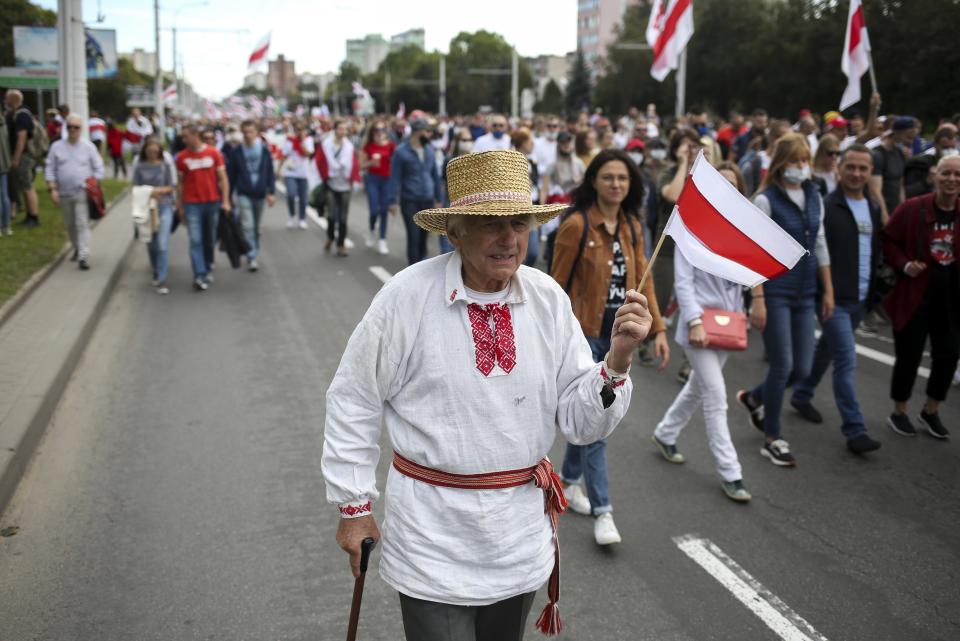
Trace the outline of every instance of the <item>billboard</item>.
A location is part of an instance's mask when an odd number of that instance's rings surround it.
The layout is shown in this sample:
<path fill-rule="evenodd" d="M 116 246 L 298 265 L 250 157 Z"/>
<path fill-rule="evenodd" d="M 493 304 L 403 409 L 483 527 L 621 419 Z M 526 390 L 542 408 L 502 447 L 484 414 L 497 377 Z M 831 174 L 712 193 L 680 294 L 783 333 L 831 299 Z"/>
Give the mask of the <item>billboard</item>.
<path fill-rule="evenodd" d="M 36 70 L 58 71 L 58 54 L 57 30 L 53 27 L 13 26 L 15 67 Z M 86 29 L 86 65 L 88 78 L 114 78 L 117 73 L 117 62 L 116 31 L 108 29 Z"/>

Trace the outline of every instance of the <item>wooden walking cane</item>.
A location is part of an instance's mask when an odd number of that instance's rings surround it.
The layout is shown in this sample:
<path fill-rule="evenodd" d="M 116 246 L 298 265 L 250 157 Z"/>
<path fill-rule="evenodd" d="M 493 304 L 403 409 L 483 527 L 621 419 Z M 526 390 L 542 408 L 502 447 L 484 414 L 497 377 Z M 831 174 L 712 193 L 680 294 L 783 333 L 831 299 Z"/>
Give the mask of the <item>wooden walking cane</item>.
<path fill-rule="evenodd" d="M 370 554 L 375 544 L 374 538 L 367 538 L 362 541 L 361 546 L 360 575 L 355 579 L 353 596 L 348 625 L 347 637 L 347 641 L 356 641 L 360 609 L 364 585 L 365 576 L 368 566 Z"/>

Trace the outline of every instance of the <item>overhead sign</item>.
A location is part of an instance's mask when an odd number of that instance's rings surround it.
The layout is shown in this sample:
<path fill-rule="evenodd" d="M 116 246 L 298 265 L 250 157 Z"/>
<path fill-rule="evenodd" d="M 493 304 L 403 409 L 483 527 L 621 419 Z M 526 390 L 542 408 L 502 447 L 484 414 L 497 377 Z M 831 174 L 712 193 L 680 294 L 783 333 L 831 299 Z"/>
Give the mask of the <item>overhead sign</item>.
<path fill-rule="evenodd" d="M 56 27 L 13 26 L 15 67 L 23 69 L 52 71 L 55 75 L 59 68 L 57 37 Z M 117 73 L 118 59 L 116 43 L 116 31 L 109 29 L 87 29 L 85 42 L 87 78 L 115 78 Z"/>
<path fill-rule="evenodd" d="M 136 85 L 126 85 L 126 91 L 127 97 L 126 106 L 131 107 L 155 107 L 154 93 L 151 87 Z"/>

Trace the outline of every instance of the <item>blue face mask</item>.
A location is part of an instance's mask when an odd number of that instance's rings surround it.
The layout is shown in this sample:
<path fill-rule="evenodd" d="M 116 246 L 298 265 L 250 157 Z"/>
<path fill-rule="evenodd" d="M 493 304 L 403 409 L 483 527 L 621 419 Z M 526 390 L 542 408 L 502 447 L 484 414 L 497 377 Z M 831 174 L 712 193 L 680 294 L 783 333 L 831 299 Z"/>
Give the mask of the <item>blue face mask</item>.
<path fill-rule="evenodd" d="M 492 132 L 495 139 L 500 139 L 505 135 L 505 131 L 503 130 L 495 130 Z"/>
<path fill-rule="evenodd" d="M 706 135 L 708 134 L 710 130 L 708 126 L 706 125 L 697 125 L 696 129 L 701 136 Z"/>

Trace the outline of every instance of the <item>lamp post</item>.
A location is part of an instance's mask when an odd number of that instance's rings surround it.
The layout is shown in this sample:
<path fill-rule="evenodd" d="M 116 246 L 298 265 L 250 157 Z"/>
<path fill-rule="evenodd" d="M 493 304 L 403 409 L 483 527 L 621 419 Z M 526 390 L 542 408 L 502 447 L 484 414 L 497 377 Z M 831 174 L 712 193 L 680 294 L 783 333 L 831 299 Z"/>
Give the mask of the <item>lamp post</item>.
<path fill-rule="evenodd" d="M 184 5 L 178 7 L 174 10 L 171 30 L 172 32 L 172 45 L 174 82 L 177 94 L 176 102 L 177 106 L 181 106 L 181 90 L 180 75 L 178 71 L 177 50 L 177 29 L 176 25 L 177 17 L 182 10 L 190 8 L 205 6 L 209 6 L 209 0 L 204 0 L 201 2 L 197 2 Z"/>

